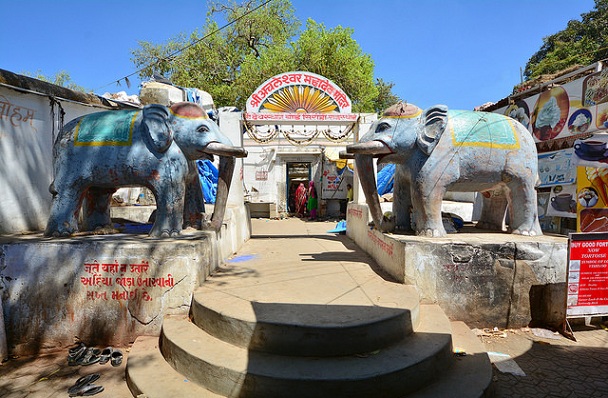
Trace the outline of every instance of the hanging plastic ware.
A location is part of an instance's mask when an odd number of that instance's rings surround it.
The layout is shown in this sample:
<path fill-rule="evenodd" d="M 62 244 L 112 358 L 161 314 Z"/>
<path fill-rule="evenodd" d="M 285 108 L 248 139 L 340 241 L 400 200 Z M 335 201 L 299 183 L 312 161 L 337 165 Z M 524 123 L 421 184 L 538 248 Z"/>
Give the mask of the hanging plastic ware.
<path fill-rule="evenodd" d="M 219 177 L 218 169 L 214 166 L 212 162 L 208 160 L 197 160 L 196 162 L 200 181 L 201 181 L 202 190 L 205 202 L 205 203 L 214 204 L 216 200 L 217 189 L 217 185 Z"/>
<path fill-rule="evenodd" d="M 393 192 L 393 188 L 395 168 L 395 164 L 388 164 L 382 168 L 377 174 L 377 190 L 379 195 L 384 195 L 384 194 Z"/>

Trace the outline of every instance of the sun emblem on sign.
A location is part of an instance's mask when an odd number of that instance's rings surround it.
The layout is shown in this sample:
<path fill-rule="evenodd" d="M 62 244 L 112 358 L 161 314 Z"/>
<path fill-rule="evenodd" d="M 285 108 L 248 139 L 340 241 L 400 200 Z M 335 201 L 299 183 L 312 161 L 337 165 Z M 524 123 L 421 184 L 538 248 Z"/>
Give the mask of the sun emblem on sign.
<path fill-rule="evenodd" d="M 325 92 L 310 86 L 295 86 L 289 86 L 277 91 L 267 98 L 261 106 L 266 109 L 273 112 L 290 113 L 328 113 L 338 110 L 338 104 L 328 95 Z"/>

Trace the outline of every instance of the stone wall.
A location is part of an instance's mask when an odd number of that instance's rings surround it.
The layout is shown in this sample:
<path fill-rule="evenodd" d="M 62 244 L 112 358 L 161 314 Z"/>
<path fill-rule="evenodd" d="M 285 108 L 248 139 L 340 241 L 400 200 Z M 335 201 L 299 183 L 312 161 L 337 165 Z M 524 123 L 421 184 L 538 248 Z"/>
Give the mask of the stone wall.
<path fill-rule="evenodd" d="M 417 285 L 422 301 L 439 304 L 451 319 L 463 321 L 471 326 L 484 327 L 520 327 L 530 324 L 534 313 L 536 323 L 554 324 L 560 319 L 565 320 L 565 301 L 563 295 L 558 294 L 560 285 L 565 290 L 567 258 L 567 238 L 555 236 L 525 237 L 509 234 L 479 232 L 470 229 L 444 238 L 425 238 L 412 235 L 383 234 L 367 225 L 371 222 L 367 205 L 350 203 L 347 214 L 347 235 L 375 259 L 383 271 L 399 282 Z M 541 294 L 542 290 L 553 294 Z"/>

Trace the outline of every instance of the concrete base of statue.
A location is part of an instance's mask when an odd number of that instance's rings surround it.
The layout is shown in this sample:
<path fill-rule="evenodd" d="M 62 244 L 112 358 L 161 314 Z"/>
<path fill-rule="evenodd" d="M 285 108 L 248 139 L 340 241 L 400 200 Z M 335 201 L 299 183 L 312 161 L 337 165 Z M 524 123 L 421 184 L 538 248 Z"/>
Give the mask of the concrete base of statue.
<path fill-rule="evenodd" d="M 545 235 L 532 237 L 502 233 L 487 232 L 466 226 L 459 232 L 443 238 L 430 238 L 401 234 L 382 233 L 368 226 L 371 221 L 367 205 L 350 203 L 347 212 L 347 235 L 376 260 L 383 273 L 398 282 L 415 285 L 419 291 L 423 302 L 437 303 L 452 320 L 464 321 L 471 327 L 520 327 L 535 323 L 551 326 L 559 325 L 565 319 L 566 305 L 566 274 L 568 241 L 566 237 Z"/>
<path fill-rule="evenodd" d="M 90 345 L 103 344 L 123 346 L 142 334 L 159 335 L 165 314 L 188 314 L 193 292 L 219 264 L 238 249 L 250 237 L 250 225 L 246 207 L 227 207 L 223 228 L 219 233 L 186 229 L 179 238 L 151 238 L 143 225 L 130 226 L 131 232 L 105 235 L 80 234 L 69 238 L 44 238 L 41 233 L 0 237 L 0 279 L 8 350 L 14 355 L 32 354 L 40 350 L 70 346 L 78 339 Z"/>

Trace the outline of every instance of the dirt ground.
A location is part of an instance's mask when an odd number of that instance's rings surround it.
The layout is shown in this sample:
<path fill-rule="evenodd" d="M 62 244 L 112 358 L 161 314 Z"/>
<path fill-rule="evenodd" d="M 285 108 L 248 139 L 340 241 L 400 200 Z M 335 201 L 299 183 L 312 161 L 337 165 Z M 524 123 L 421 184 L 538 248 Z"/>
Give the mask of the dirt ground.
<path fill-rule="evenodd" d="M 96 397 L 133 398 L 128 388 L 125 379 L 125 368 L 128 355 L 129 347 L 114 347 L 120 349 L 124 357 L 121 365 L 113 367 L 109 362 L 103 365 L 97 363 L 85 366 L 69 366 L 67 362 L 67 351 L 59 351 L 49 352 L 39 356 L 12 358 L 0 365 L 0 398 L 35 398 L 68 397 L 67 390 L 82 376 L 94 373 L 100 373 L 100 378 L 92 384 L 104 386 L 103 391 L 95 395 Z M 101 349 L 106 347 L 97 347 Z"/>
<path fill-rule="evenodd" d="M 576 342 L 548 330 L 524 328 L 520 329 L 496 330 L 492 328 L 473 329 L 485 346 L 493 361 L 502 361 L 502 364 L 495 363 L 493 367 L 494 376 L 492 389 L 495 397 L 503 398 L 510 397 L 608 397 L 608 322 L 602 323 L 596 322 L 589 327 L 583 324 L 573 325 Z M 114 368 L 108 363 L 104 365 L 94 364 L 87 366 L 68 366 L 67 361 L 67 352 L 54 352 L 34 357 L 14 358 L 0 365 L 0 398 L 37 398 L 66 397 L 68 388 L 80 377 L 92 373 L 100 373 L 102 377 L 94 384 L 103 386 L 105 390 L 96 397 L 132 398 L 125 380 L 125 368 L 130 347 L 119 347 L 124 355 L 123 364 Z"/>

